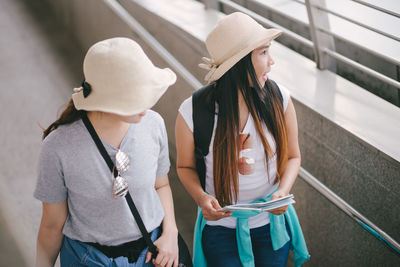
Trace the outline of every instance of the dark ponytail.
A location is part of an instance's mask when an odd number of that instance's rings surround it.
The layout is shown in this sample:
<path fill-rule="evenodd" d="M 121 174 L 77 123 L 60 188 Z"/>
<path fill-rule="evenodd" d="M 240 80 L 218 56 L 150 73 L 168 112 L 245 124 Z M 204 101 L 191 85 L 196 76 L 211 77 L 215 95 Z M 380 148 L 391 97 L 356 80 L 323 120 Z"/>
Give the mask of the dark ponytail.
<path fill-rule="evenodd" d="M 42 140 L 43 138 L 43 140 L 54 130 L 58 128 L 58 126 L 71 123 L 80 119 L 80 114 L 78 110 L 75 107 L 73 103 L 72 98 L 67 105 L 67 106 L 58 119 L 54 122 L 46 129 L 43 132 Z"/>

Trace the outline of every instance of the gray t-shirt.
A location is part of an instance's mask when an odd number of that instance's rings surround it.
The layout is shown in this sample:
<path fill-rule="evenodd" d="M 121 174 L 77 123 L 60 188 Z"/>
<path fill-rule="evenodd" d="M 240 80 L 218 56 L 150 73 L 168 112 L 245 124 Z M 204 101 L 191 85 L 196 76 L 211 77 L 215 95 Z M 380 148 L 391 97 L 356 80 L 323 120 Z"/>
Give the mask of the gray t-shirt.
<path fill-rule="evenodd" d="M 67 199 L 68 207 L 68 216 L 64 226 L 63 233 L 70 238 L 86 242 L 95 242 L 105 245 L 116 245 L 138 239 L 142 236 L 138 227 L 124 198 L 113 199 L 112 194 L 112 179 L 111 172 L 108 167 L 82 121 L 81 119 L 70 124 L 61 126 L 46 137 L 42 145 L 39 161 L 37 186 L 34 194 L 35 198 L 48 203 L 59 203 Z M 167 135 L 163 119 L 158 113 L 149 110 L 139 123 L 131 125 L 119 148 L 128 155 L 131 163 L 129 169 L 120 175 L 129 182 L 129 191 L 147 229 L 150 232 L 159 226 L 164 216 L 164 212 L 158 195 L 154 187 L 156 178 L 167 174 L 170 166 Z M 115 161 L 116 148 L 103 141 L 105 147 L 111 158 Z"/>

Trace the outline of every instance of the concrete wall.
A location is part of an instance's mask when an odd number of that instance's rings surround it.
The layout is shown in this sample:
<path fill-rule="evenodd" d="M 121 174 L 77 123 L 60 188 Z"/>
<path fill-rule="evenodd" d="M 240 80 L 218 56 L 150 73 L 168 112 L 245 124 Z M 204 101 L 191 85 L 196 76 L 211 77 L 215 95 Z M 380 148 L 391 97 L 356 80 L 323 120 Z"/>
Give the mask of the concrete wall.
<path fill-rule="evenodd" d="M 400 240 L 400 228 L 398 224 L 400 220 L 400 205 L 395 204 L 400 200 L 399 194 L 400 190 L 400 163 L 387 156 L 340 127 L 326 119 L 298 101 L 295 101 L 295 105 L 299 127 L 299 139 L 302 157 L 302 166 L 320 180 L 325 185 L 380 228 L 384 230 L 396 240 Z M 400 257 L 379 241 L 305 182 L 298 178 L 293 190 L 295 195 L 305 197 L 297 200 L 296 206 L 312 257 L 309 265 L 316 266 L 395 266 L 400 264 Z"/>
<path fill-rule="evenodd" d="M 400 220 L 399 195 L 400 163 L 376 149 L 350 132 L 321 115 L 318 111 L 303 104 L 299 99 L 293 98 L 298 115 L 299 125 L 299 135 L 304 167 L 349 203 L 396 239 L 400 241 L 400 230 L 397 224 Z M 394 266 L 400 264 L 400 258 L 379 241 L 333 205 L 302 180 L 298 179 L 292 192 L 298 197 L 296 206 L 312 258 L 305 266 Z M 95 0 L 60 0 L 51 2 L 55 11 L 63 22 L 67 30 L 79 40 L 84 49 L 79 52 L 83 53 L 89 45 L 98 40 L 113 36 L 127 36 L 138 40 L 152 60 L 159 66 L 166 66 L 164 62 L 144 45 L 101 1 Z M 201 81 L 204 74 L 197 66 L 199 59 L 206 54 L 201 39 L 190 33 L 183 31 L 181 25 L 175 25 L 160 15 L 155 16 L 145 8 L 145 0 L 140 4 L 127 0 L 121 2 L 130 13 L 141 23 Z M 179 78 L 178 83 L 170 89 L 155 107 L 165 118 L 170 141 L 171 158 L 173 165 L 175 160 L 174 137 L 174 122 L 179 104 L 194 91 Z M 173 187 L 178 225 L 188 243 L 191 244 L 191 233 L 194 221 L 195 211 L 194 203 L 179 183 L 172 167 L 171 178 Z M 180 1 L 172 1 L 172 5 Z M 203 12 L 200 8 L 197 12 Z"/>

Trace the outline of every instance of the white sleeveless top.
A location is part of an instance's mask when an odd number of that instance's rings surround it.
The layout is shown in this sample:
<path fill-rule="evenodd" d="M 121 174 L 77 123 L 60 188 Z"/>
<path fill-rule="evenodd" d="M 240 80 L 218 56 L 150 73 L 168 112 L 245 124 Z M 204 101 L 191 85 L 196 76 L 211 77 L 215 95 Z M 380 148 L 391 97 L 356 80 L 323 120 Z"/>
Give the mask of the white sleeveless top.
<path fill-rule="evenodd" d="M 242 134 L 250 134 L 251 142 L 251 156 L 255 161 L 252 173 L 245 175 L 239 174 L 238 178 L 239 182 L 238 203 L 249 203 L 270 195 L 280 184 L 273 184 L 275 179 L 277 170 L 276 161 L 276 156 L 269 160 L 269 174 L 268 176 L 263 145 L 255 127 L 254 121 L 250 113 Z M 213 177 L 213 145 L 218 116 L 215 114 L 214 128 L 208 154 L 205 158 L 206 172 L 206 190 L 210 195 L 215 196 Z M 180 106 L 179 111 L 191 131 L 193 132 L 192 105 L 192 97 L 188 97 Z M 269 223 L 269 212 L 264 212 L 249 219 L 249 227 L 254 228 L 262 226 Z M 232 228 L 236 228 L 236 217 L 228 217 L 215 221 L 208 221 L 207 225 L 217 225 Z M 279 85 L 283 98 L 284 110 L 286 111 L 290 95 L 287 89 Z M 265 125 L 262 125 L 271 149 L 275 152 L 275 143 L 273 138 L 267 129 Z"/>

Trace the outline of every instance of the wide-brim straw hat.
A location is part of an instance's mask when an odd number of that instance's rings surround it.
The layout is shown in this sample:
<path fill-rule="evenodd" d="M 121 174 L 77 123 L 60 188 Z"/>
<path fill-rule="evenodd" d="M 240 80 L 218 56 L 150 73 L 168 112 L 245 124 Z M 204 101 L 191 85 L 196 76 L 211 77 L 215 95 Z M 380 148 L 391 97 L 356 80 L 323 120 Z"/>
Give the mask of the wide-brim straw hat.
<path fill-rule="evenodd" d="M 128 38 L 112 38 L 97 43 L 90 47 L 85 57 L 83 67 L 85 80 L 90 86 L 90 93 L 85 92 L 83 87 L 74 89 L 75 93 L 71 96 L 77 110 L 95 111 L 99 111 L 117 114 L 127 116 L 138 114 L 152 107 L 166 91 L 169 86 L 175 83 L 176 79 L 175 73 L 168 68 L 162 69 L 155 67 L 139 45 L 134 41 Z"/>
<path fill-rule="evenodd" d="M 199 64 L 200 67 L 209 70 L 209 71 L 205 77 L 205 80 L 210 83 L 220 78 L 239 61 L 253 50 L 274 39 L 279 36 L 282 32 L 281 30 L 272 28 L 268 29 L 265 28 L 249 16 L 240 12 L 236 12 L 226 16 L 218 22 L 216 26 L 209 34 L 206 40 L 206 47 L 211 57 L 211 59 L 203 57 L 204 63 Z"/>

